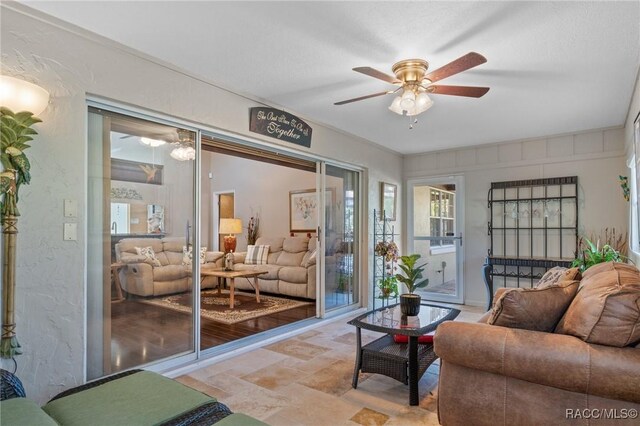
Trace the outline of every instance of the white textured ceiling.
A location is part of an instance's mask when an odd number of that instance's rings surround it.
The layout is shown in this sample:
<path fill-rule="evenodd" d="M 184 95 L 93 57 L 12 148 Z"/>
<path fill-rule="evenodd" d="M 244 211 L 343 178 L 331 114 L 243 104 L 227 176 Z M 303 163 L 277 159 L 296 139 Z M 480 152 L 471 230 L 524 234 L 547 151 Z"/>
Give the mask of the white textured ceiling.
<path fill-rule="evenodd" d="M 529 138 L 623 124 L 640 62 L 640 2 L 165 2 L 50 2 L 24 1 L 27 5 L 163 60 L 234 91 L 276 104 L 293 112 L 359 136 L 402 153 L 414 153 L 509 140 Z M 389 74 L 392 63 L 414 56 L 431 62 L 431 71 L 472 50 L 487 57 L 488 63 L 445 80 L 441 84 L 491 86 L 490 93 L 479 99 L 434 95 L 435 106 L 420 116 L 416 128 L 408 130 L 408 119 L 388 111 L 392 95 L 336 107 L 332 102 L 389 89 L 388 84 L 351 71 L 354 66 L 371 66 Z"/>

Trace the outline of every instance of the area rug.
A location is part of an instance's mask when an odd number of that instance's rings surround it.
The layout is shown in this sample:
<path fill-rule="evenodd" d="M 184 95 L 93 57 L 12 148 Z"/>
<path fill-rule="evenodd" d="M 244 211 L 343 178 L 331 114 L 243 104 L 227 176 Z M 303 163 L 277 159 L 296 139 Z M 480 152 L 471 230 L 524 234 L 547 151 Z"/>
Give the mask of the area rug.
<path fill-rule="evenodd" d="M 223 290 L 220 296 L 217 290 L 201 291 L 201 316 L 225 324 L 235 324 L 246 320 L 284 311 L 302 306 L 314 304 L 310 302 L 306 302 L 288 299 L 274 296 L 260 295 L 260 303 L 256 302 L 255 293 L 235 291 L 235 309 L 230 309 L 229 304 L 229 290 Z M 145 300 L 146 303 L 190 314 L 192 310 L 192 293 L 185 293 L 156 299 Z"/>

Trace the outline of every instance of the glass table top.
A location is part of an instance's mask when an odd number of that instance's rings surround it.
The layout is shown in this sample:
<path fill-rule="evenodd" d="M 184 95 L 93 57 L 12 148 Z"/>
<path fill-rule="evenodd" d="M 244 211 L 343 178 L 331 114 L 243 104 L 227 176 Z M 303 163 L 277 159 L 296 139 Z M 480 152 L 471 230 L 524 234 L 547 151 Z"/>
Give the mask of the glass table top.
<path fill-rule="evenodd" d="M 350 321 L 349 324 L 362 328 L 394 334 L 403 334 L 411 336 L 421 335 L 433 330 L 443 321 L 455 319 L 461 311 L 456 309 L 433 305 L 421 304 L 420 313 L 416 316 L 405 316 L 401 313 L 400 304 L 390 306 L 377 309 L 366 313 Z"/>

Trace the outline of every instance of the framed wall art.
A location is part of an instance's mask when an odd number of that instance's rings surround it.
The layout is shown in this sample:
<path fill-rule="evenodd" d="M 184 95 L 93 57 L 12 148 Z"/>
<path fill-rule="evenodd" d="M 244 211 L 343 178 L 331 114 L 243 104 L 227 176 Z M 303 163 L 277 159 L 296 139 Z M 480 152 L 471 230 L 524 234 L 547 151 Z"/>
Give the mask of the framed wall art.
<path fill-rule="evenodd" d="M 289 204 L 290 232 L 317 232 L 319 205 L 315 189 L 308 189 L 306 190 L 300 190 L 290 191 L 289 196 Z M 331 221 L 331 213 L 333 208 L 335 196 L 335 190 L 332 188 L 328 188 L 325 195 L 326 201 L 325 211 L 327 227 L 330 227 Z"/>

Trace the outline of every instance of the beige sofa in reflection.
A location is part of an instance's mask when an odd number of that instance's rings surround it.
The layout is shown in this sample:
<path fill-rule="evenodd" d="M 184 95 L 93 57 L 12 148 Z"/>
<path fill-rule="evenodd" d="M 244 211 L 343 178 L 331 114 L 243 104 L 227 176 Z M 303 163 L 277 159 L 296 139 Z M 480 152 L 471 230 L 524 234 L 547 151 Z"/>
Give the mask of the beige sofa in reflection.
<path fill-rule="evenodd" d="M 119 277 L 123 290 L 130 294 L 141 296 L 157 296 L 188 291 L 192 289 L 192 272 L 190 268 L 183 265 L 183 249 L 185 241 L 184 237 L 167 237 L 162 239 L 152 238 L 128 238 L 120 240 L 115 246 L 116 261 L 125 265 L 119 271 Z M 205 261 L 201 268 L 216 268 L 216 262 L 223 257 L 223 252 L 206 252 Z M 156 257 L 159 261 L 161 266 L 156 266 L 144 256 L 137 254 L 136 247 L 150 247 L 154 250 Z M 212 288 L 217 286 L 217 280 L 213 277 L 206 277 L 201 284 L 201 288 Z M 198 255 L 194 252 L 194 256 L 197 260 Z"/>
<path fill-rule="evenodd" d="M 260 291 L 309 299 L 316 299 L 316 248 L 317 242 L 316 238 L 309 239 L 305 237 L 261 237 L 256 240 L 256 245 L 269 245 L 269 252 L 266 265 L 251 265 L 245 264 L 246 253 L 234 253 L 234 269 L 239 271 L 255 269 L 261 269 L 269 272 L 259 277 Z M 247 280 L 238 279 L 234 282 L 236 289 L 250 290 L 252 283 Z M 222 267 L 222 259 L 215 262 Z"/>

